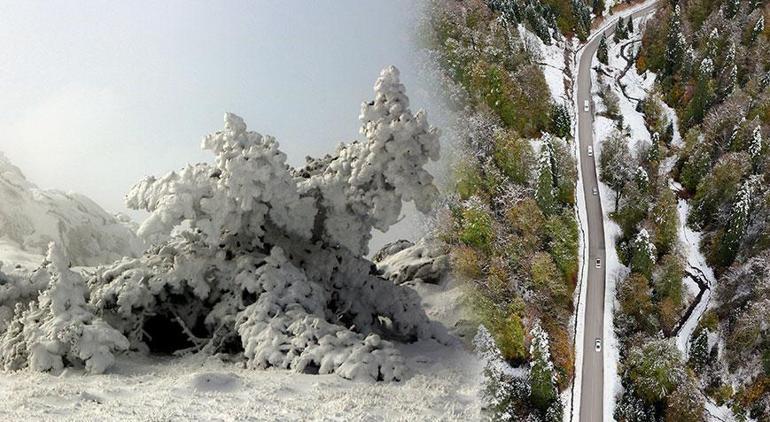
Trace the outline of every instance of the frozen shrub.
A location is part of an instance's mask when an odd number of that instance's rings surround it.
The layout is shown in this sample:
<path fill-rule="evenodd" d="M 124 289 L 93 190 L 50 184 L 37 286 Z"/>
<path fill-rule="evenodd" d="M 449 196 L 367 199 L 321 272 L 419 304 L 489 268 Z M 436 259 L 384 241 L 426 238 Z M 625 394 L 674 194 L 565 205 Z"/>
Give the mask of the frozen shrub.
<path fill-rule="evenodd" d="M 27 308 L 17 305 L 14 319 L 4 335 L 0 344 L 0 358 L 5 369 L 10 370 L 20 369 L 27 366 L 39 371 L 61 371 L 66 362 L 77 365 L 84 365 L 86 371 L 93 373 L 102 373 L 114 362 L 113 353 L 127 349 L 129 345 L 127 339 L 119 332 L 94 315 L 90 307 L 86 302 L 87 290 L 83 278 L 69 269 L 69 263 L 59 248 L 53 242 L 49 248 L 46 268 L 50 275 L 50 287 L 41 293 L 36 302 L 31 302 Z"/>

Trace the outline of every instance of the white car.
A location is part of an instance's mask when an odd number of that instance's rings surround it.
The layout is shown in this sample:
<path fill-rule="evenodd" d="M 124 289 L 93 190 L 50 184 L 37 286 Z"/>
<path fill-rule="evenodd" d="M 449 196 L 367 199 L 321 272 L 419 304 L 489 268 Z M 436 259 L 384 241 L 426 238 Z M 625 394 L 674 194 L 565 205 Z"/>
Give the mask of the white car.
<path fill-rule="evenodd" d="M 589 157 L 593 157 L 593 150 L 592 146 L 589 145 L 587 149 L 587 154 Z"/>
<path fill-rule="evenodd" d="M 598 189 L 599 188 L 595 187 L 593 188 L 592 189 L 592 194 L 594 195 L 598 195 Z"/>
<path fill-rule="evenodd" d="M 596 258 L 595 263 L 596 268 L 601 268 L 601 260 L 600 258 Z"/>
<path fill-rule="evenodd" d="M 584 112 L 588 112 L 590 108 L 589 102 L 588 100 L 584 100 L 584 106 L 583 108 Z"/>
<path fill-rule="evenodd" d="M 601 352 L 602 344 L 602 342 L 600 338 L 596 338 L 595 341 L 595 351 L 597 352 Z"/>

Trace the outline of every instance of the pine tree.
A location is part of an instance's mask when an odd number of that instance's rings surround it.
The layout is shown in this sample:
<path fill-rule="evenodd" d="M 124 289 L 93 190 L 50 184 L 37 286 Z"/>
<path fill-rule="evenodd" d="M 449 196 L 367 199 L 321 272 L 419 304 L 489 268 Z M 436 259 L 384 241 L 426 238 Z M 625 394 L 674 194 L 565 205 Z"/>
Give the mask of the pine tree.
<path fill-rule="evenodd" d="M 604 0 L 593 0 L 592 5 L 592 12 L 596 17 L 602 16 L 604 12 L 605 6 Z"/>
<path fill-rule="evenodd" d="M 552 131 L 554 135 L 563 138 L 567 138 L 571 133 L 571 119 L 568 108 L 565 104 L 555 103 L 552 107 L 551 117 L 552 115 Z"/>
<path fill-rule="evenodd" d="M 690 366 L 698 373 L 701 373 L 707 367 L 709 359 L 708 340 L 708 330 L 702 329 L 695 333 L 694 333 L 690 340 L 689 361 Z"/>
<path fill-rule="evenodd" d="M 626 30 L 626 26 L 622 18 L 620 18 L 617 23 L 615 29 L 613 39 L 616 44 L 627 37 Z"/>
<path fill-rule="evenodd" d="M 553 155 L 553 149 L 549 138 L 545 138 L 542 145 L 538 169 L 538 175 L 536 191 L 536 200 L 542 212 L 547 216 L 555 214 L 557 210 L 557 202 L 555 161 Z"/>
<path fill-rule="evenodd" d="M 752 43 L 757 39 L 758 35 L 762 33 L 764 31 L 765 27 L 765 20 L 764 15 L 760 14 L 760 15 L 755 24 L 752 30 L 750 38 L 750 42 Z"/>
<path fill-rule="evenodd" d="M 676 245 L 679 223 L 679 218 L 676 198 L 672 190 L 667 187 L 660 188 L 660 194 L 652 209 L 652 220 L 655 226 L 654 235 L 654 243 L 657 250 L 661 255 L 667 254 L 673 250 Z"/>
<path fill-rule="evenodd" d="M 649 280 L 652 275 L 652 270 L 656 261 L 657 251 L 655 246 L 651 241 L 650 236 L 646 229 L 642 229 L 633 240 L 631 243 L 632 253 L 630 266 L 632 271 L 645 275 Z"/>
<path fill-rule="evenodd" d="M 530 398 L 533 405 L 542 411 L 549 409 L 558 398 L 557 391 L 555 384 L 555 374 L 553 364 L 551 360 L 549 340 L 548 335 L 541 327 L 539 323 L 535 323 L 532 332 L 532 342 L 530 346 L 531 365 L 530 372 Z"/>
<path fill-rule="evenodd" d="M 665 70 L 665 74 L 669 76 L 673 75 L 680 69 L 684 58 L 686 47 L 686 42 L 682 32 L 680 12 L 680 7 L 678 4 L 674 6 L 674 10 L 670 18 L 668 27 L 669 29 L 667 41 L 667 47 L 665 55 L 666 65 Z"/>
<path fill-rule="evenodd" d="M 740 0 L 726 0 L 724 4 L 724 15 L 729 19 L 735 17 L 740 7 Z"/>
<path fill-rule="evenodd" d="M 760 156 L 762 149 L 762 139 L 761 128 L 759 124 L 757 124 L 754 129 L 748 143 L 748 152 L 752 159 L 755 172 L 758 166 L 758 162 L 761 157 Z"/>
<path fill-rule="evenodd" d="M 720 242 L 718 252 L 718 260 L 717 264 L 723 267 L 727 267 L 733 262 L 737 255 L 740 243 L 748 226 L 750 213 L 751 213 L 755 186 L 761 182 L 761 176 L 754 176 L 745 181 L 737 192 L 733 203 L 731 215 L 728 226 Z"/>
<path fill-rule="evenodd" d="M 629 16 L 627 23 L 627 27 L 626 32 L 627 36 L 629 36 L 634 33 L 633 16 Z"/>
<path fill-rule="evenodd" d="M 605 35 L 602 35 L 597 51 L 597 59 L 603 64 L 608 65 L 608 48 Z"/>
<path fill-rule="evenodd" d="M 518 420 L 517 409 L 529 396 L 529 386 L 525 379 L 514 377 L 507 362 L 503 358 L 499 349 L 489 331 L 481 324 L 474 339 L 474 344 L 477 354 L 484 364 L 483 375 L 483 384 L 481 394 L 485 409 L 489 414 L 491 420 L 507 422 Z"/>

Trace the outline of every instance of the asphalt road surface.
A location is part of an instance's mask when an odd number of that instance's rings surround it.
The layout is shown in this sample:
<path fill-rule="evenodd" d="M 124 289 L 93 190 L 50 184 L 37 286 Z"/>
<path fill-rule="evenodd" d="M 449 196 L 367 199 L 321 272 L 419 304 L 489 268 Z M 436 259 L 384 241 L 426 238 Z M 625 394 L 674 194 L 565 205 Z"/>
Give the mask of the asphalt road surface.
<path fill-rule="evenodd" d="M 578 101 L 579 139 L 582 177 L 587 211 L 588 239 L 588 281 L 586 293 L 582 377 L 579 422 L 597 422 L 603 420 L 603 387 L 604 373 L 603 358 L 604 346 L 601 352 L 595 351 L 595 341 L 603 337 L 605 288 L 605 248 L 603 218 L 603 213 L 599 194 L 594 195 L 593 190 L 598 188 L 597 173 L 595 167 L 598 157 L 588 157 L 588 147 L 593 145 L 593 115 L 594 109 L 591 99 L 591 62 L 597 50 L 601 37 L 596 37 L 584 47 L 582 54 L 579 56 L 577 97 Z M 634 18 L 648 13 L 655 8 L 655 3 L 633 12 Z M 613 33 L 615 25 L 611 23 L 605 31 L 609 38 Z M 589 111 L 583 110 L 586 99 L 589 103 Z M 600 260 L 600 265 L 597 269 L 596 260 Z"/>

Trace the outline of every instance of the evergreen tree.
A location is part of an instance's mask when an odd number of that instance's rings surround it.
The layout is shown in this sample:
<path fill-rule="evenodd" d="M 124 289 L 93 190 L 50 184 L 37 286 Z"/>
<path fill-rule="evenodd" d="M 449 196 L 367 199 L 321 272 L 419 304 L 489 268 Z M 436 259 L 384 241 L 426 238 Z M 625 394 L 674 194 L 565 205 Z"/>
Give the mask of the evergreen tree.
<path fill-rule="evenodd" d="M 729 19 L 735 17 L 740 7 L 740 0 L 726 0 L 723 5 L 724 9 L 724 15 Z"/>
<path fill-rule="evenodd" d="M 670 76 L 677 72 L 681 67 L 686 51 L 686 42 L 682 30 L 680 12 L 680 5 L 675 5 L 669 21 L 668 29 L 667 46 L 665 54 L 665 75 Z"/>
<path fill-rule="evenodd" d="M 538 169 L 538 176 L 536 190 L 536 200 L 541 210 L 546 216 L 553 215 L 557 210 L 556 175 L 555 168 L 555 161 L 553 155 L 553 149 L 549 139 L 545 139 L 542 145 Z"/>
<path fill-rule="evenodd" d="M 474 344 L 477 354 L 484 364 L 481 396 L 485 409 L 492 420 L 505 422 L 518 420 L 517 411 L 528 398 L 529 394 L 529 386 L 525 379 L 514 377 L 509 365 L 503 358 L 499 349 L 489 331 L 481 324 L 474 339 Z"/>
<path fill-rule="evenodd" d="M 760 156 L 762 149 L 762 139 L 761 128 L 759 124 L 757 124 L 754 129 L 748 143 L 748 152 L 753 160 L 755 161 L 760 158 Z"/>
<path fill-rule="evenodd" d="M 597 51 L 597 59 L 603 64 L 608 65 L 608 48 L 605 35 L 602 35 Z"/>
<path fill-rule="evenodd" d="M 569 137 L 571 133 L 571 118 L 569 112 L 569 110 L 565 104 L 561 103 L 555 103 L 552 107 L 551 117 L 552 115 L 552 131 L 554 135 L 563 138 Z"/>
<path fill-rule="evenodd" d="M 532 342 L 530 346 L 530 354 L 531 358 L 530 371 L 530 398 L 533 405 L 542 411 L 547 411 L 558 398 L 557 390 L 555 384 L 555 374 L 553 364 L 551 360 L 548 335 L 541 327 L 539 323 L 535 323 L 531 333 L 532 335 Z"/>
<path fill-rule="evenodd" d="M 692 368 L 699 374 L 707 367 L 709 359 L 708 340 L 708 330 L 702 329 L 693 334 L 690 340 L 689 363 Z"/>
<path fill-rule="evenodd" d="M 654 235 L 654 243 L 659 253 L 663 255 L 672 251 L 676 245 L 679 223 L 679 218 L 676 198 L 672 190 L 667 187 L 660 188 L 660 194 L 652 209 L 652 220 L 655 226 Z"/>
<path fill-rule="evenodd" d="M 634 33 L 633 16 L 629 16 L 627 23 L 626 35 L 629 36 Z"/>
<path fill-rule="evenodd" d="M 631 243 L 631 259 L 630 266 L 632 271 L 645 275 L 650 280 L 656 260 L 657 253 L 655 245 L 651 242 L 649 234 L 646 229 L 642 229 L 633 240 Z"/>
<path fill-rule="evenodd" d="M 627 37 L 626 30 L 626 26 L 622 18 L 620 18 L 616 24 L 613 39 L 616 44 Z"/>
<path fill-rule="evenodd" d="M 739 246 L 742 239 L 748 226 L 750 213 L 752 208 L 753 195 L 756 184 L 761 183 L 761 177 L 752 177 L 745 181 L 741 186 L 736 195 L 732 208 L 731 217 L 727 228 L 723 235 L 718 249 L 717 264 L 723 267 L 728 267 L 734 260 L 738 253 Z"/>
<path fill-rule="evenodd" d="M 765 20 L 764 15 L 760 14 L 759 18 L 756 21 L 751 33 L 750 38 L 750 42 L 752 43 L 757 39 L 758 35 L 762 33 L 764 31 L 765 27 Z"/>
<path fill-rule="evenodd" d="M 594 15 L 598 17 L 603 15 L 605 9 L 605 5 L 604 0 L 593 0 L 592 5 L 592 12 Z"/>

